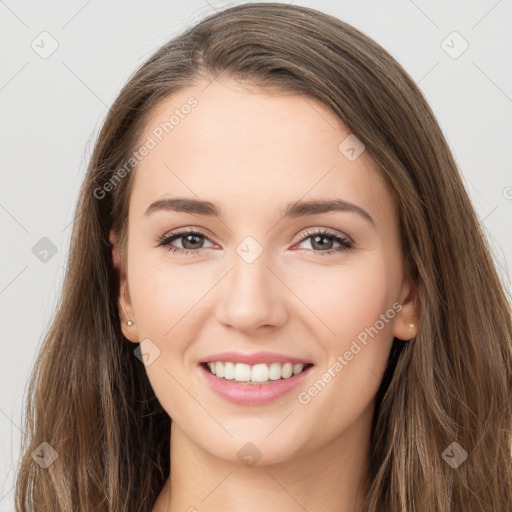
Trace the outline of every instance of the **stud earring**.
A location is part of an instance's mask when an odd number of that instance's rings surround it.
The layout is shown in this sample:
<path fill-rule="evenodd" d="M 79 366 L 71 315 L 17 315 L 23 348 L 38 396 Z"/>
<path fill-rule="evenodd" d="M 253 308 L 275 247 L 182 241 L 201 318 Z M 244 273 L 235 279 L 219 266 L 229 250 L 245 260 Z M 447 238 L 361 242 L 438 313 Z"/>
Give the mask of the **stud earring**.
<path fill-rule="evenodd" d="M 413 329 L 414 327 L 414 323 L 410 323 L 409 325 L 409 329 Z"/>

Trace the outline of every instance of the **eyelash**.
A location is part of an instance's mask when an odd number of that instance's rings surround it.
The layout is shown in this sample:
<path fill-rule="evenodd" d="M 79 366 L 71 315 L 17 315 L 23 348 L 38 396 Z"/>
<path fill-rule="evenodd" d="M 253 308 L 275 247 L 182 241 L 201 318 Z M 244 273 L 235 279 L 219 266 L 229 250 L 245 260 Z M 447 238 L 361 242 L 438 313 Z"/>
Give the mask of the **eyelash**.
<path fill-rule="evenodd" d="M 191 229 L 186 229 L 182 230 L 178 230 L 165 235 L 158 239 L 158 247 L 167 247 L 167 250 L 175 254 L 190 255 L 195 256 L 199 255 L 200 249 L 193 250 L 174 247 L 170 245 L 174 240 L 185 237 L 183 235 L 194 235 L 206 238 L 209 241 L 208 237 L 199 231 Z M 347 238 L 340 236 L 334 232 L 323 229 L 319 230 L 310 232 L 307 231 L 301 239 L 297 243 L 299 244 L 306 240 L 315 236 L 320 236 L 331 239 L 341 244 L 340 247 L 331 249 L 324 251 L 312 251 L 320 256 L 327 256 L 339 252 L 343 252 L 353 247 L 353 242 Z"/>

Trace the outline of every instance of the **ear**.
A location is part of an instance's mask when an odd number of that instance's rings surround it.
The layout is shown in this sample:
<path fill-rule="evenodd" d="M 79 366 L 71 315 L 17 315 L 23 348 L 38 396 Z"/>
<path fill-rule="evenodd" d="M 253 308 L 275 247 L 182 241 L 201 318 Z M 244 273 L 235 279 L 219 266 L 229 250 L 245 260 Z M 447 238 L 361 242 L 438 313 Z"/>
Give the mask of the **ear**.
<path fill-rule="evenodd" d="M 401 291 L 399 301 L 402 307 L 396 316 L 393 325 L 393 336 L 404 341 L 410 340 L 416 336 L 419 330 L 419 303 L 418 288 L 407 276 L 404 280 Z"/>
<path fill-rule="evenodd" d="M 121 320 L 121 329 L 124 336 L 130 341 L 135 343 L 139 343 L 138 333 L 130 297 L 126 273 L 123 262 L 121 258 L 120 248 L 118 242 L 117 237 L 112 230 L 109 234 L 109 239 L 112 245 L 112 258 L 114 268 L 118 276 L 119 288 L 117 291 L 119 315 Z M 132 325 L 127 325 L 129 321 Z"/>

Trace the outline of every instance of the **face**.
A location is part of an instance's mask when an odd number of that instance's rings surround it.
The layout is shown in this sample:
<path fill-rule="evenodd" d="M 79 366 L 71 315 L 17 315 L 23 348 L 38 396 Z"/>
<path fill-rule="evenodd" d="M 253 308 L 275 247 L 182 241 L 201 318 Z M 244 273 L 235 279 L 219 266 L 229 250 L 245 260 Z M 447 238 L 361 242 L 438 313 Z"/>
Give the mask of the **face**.
<path fill-rule="evenodd" d="M 152 146 L 136 168 L 130 201 L 126 267 L 120 267 L 118 250 L 114 248 L 114 260 L 124 286 L 120 294 L 124 335 L 134 343 L 140 342 L 147 359 L 145 368 L 156 396 L 175 424 L 201 451 L 226 461 L 239 462 L 240 447 L 252 442 L 262 456 L 260 464 L 283 461 L 318 450 L 368 425 L 394 336 L 406 340 L 415 336 L 408 323 L 415 320 L 410 290 L 404 271 L 396 204 L 371 157 L 348 139 L 350 132 L 334 114 L 315 99 L 245 87 L 227 79 L 191 86 L 163 100 L 150 119 L 142 141 Z M 214 365 L 221 377 L 212 375 L 206 363 L 224 360 L 234 364 Z M 337 202 L 338 208 L 306 207 L 312 202 Z M 234 372 L 236 379 L 269 380 L 257 383 L 232 381 Z"/>

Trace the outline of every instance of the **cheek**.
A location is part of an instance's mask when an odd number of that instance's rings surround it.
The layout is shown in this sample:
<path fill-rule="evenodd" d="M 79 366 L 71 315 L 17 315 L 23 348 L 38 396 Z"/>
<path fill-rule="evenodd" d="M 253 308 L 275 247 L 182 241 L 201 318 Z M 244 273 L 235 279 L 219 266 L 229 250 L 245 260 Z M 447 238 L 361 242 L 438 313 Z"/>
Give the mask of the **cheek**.
<path fill-rule="evenodd" d="M 208 282 L 203 279 L 196 265 L 173 265 L 170 258 L 166 260 L 164 248 L 141 251 L 134 250 L 129 264 L 130 276 L 130 294 L 133 306 L 136 313 L 139 327 L 147 336 L 152 335 L 159 339 L 164 339 L 171 336 L 177 326 L 188 321 L 187 313 L 208 291 Z"/>
<path fill-rule="evenodd" d="M 158 348 L 159 353 L 152 363 L 145 368 L 150 383 L 158 399 L 163 407 L 172 418 L 181 418 L 198 414 L 194 403 L 183 389 L 188 387 L 193 360 L 187 358 L 187 351 L 199 334 L 201 322 L 198 315 L 205 303 L 199 301 L 207 292 L 211 285 L 198 274 L 193 265 L 177 267 L 165 262 L 165 258 L 157 258 L 147 253 L 136 254 L 134 250 L 130 263 L 130 294 L 136 317 L 139 340 L 148 339 Z"/>
<path fill-rule="evenodd" d="M 385 261 L 377 253 L 363 258 L 355 264 L 335 267 L 319 267 L 315 273 L 309 273 L 310 278 L 304 278 L 309 274 L 304 272 L 299 279 L 295 279 L 294 291 L 308 307 L 310 311 L 304 318 L 311 318 L 316 324 L 316 332 L 334 348 L 339 349 L 343 348 L 344 342 L 352 339 L 376 322 L 380 315 L 390 308 L 393 295 L 387 275 L 391 269 L 386 267 Z M 386 324 L 385 330 L 390 329 L 389 324 Z"/>
<path fill-rule="evenodd" d="M 390 349 L 393 340 L 392 329 L 393 319 L 396 313 L 392 307 L 394 299 L 395 290 L 390 280 L 393 270 L 382 256 L 375 253 L 371 257 L 362 259 L 356 264 L 336 269 L 330 268 L 329 272 L 317 273 L 314 279 L 303 280 L 300 289 L 296 292 L 316 315 L 308 315 L 308 328 L 323 354 L 317 376 L 323 381 L 319 385 L 322 397 L 315 401 L 318 414 L 334 409 L 340 412 L 330 416 L 334 427 L 342 417 L 349 417 L 360 412 L 360 408 L 369 402 L 378 388 L 381 377 L 386 367 Z M 343 396 L 344 405 L 340 407 L 340 396 Z M 324 393 L 322 385 L 328 382 Z"/>

